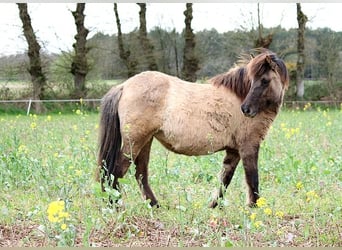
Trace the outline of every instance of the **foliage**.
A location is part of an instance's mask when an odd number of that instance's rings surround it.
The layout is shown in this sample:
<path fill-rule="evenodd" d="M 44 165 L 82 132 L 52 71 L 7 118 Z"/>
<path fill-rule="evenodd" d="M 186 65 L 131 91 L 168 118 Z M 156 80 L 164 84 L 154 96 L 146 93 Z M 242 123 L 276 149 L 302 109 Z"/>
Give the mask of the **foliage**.
<path fill-rule="evenodd" d="M 150 182 L 161 204 L 161 208 L 151 208 L 147 202 L 142 200 L 134 176 L 134 166 L 130 168 L 128 174 L 121 180 L 122 192 L 121 209 L 115 210 L 107 205 L 107 194 L 102 193 L 100 185 L 95 182 L 93 174 L 96 166 L 98 123 L 98 113 L 87 113 L 81 101 L 71 114 L 24 115 L 0 115 L 0 166 L 2 170 L 0 176 L 0 229 L 2 233 L 0 246 L 194 246 L 241 246 L 341 246 L 342 163 L 340 142 L 342 127 L 342 106 L 334 110 L 319 108 L 308 103 L 301 109 L 283 110 L 275 121 L 261 147 L 259 157 L 261 193 L 257 208 L 245 207 L 244 173 L 240 164 L 221 204 L 222 209 L 207 209 L 212 193 L 218 186 L 217 176 L 223 157 L 222 153 L 199 157 L 178 156 L 166 150 L 157 142 L 153 143 L 150 166 Z"/>
<path fill-rule="evenodd" d="M 247 52 L 254 47 L 255 30 L 238 30 L 219 33 L 214 29 L 195 32 L 196 40 L 195 54 L 199 59 L 200 69 L 197 73 L 197 79 L 206 79 L 228 70 L 237 60 L 240 54 Z M 327 28 L 314 30 L 306 29 L 305 40 L 306 65 L 304 75 L 305 80 L 319 80 L 328 91 L 328 95 L 340 100 L 340 91 L 335 91 L 342 74 L 341 60 L 342 42 L 342 32 L 335 32 Z M 126 78 L 126 68 L 119 54 L 116 34 L 108 35 L 97 33 L 86 41 L 90 49 L 87 59 L 90 65 L 90 70 L 87 76 L 87 81 L 117 79 Z M 155 27 L 147 34 L 154 48 L 154 54 L 160 71 L 173 75 L 179 76 L 183 63 L 183 55 L 184 41 L 183 34 L 172 30 L 165 30 L 159 27 Z M 57 85 L 62 89 L 72 86 L 70 68 L 72 55 L 67 52 L 62 52 L 58 55 L 43 54 L 45 69 L 48 79 L 48 90 L 58 91 L 53 89 Z M 273 33 L 273 40 L 270 48 L 282 57 L 287 64 L 295 64 L 297 59 L 296 43 L 297 29 L 291 29 L 287 30 L 278 26 L 270 29 L 264 29 L 265 34 Z M 0 79 L 7 81 L 29 80 L 27 72 L 27 57 L 19 55 L 0 58 Z M 131 32 L 122 36 L 126 46 L 130 49 L 132 60 L 137 61 L 137 68 L 138 72 L 149 69 L 144 61 L 136 29 Z M 304 99 L 311 97 L 305 94 Z M 294 80 L 290 85 L 294 86 Z"/>

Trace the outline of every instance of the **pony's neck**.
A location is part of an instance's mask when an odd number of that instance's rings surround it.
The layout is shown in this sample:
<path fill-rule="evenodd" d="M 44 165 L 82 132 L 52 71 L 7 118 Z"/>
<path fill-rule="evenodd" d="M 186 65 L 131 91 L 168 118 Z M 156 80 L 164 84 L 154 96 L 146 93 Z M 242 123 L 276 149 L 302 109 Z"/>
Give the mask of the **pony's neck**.
<path fill-rule="evenodd" d="M 235 67 L 228 71 L 228 72 L 215 76 L 209 80 L 210 83 L 217 87 L 223 86 L 229 89 L 234 93 L 242 100 L 246 97 L 250 89 L 251 85 L 250 81 L 248 79 L 245 67 Z"/>

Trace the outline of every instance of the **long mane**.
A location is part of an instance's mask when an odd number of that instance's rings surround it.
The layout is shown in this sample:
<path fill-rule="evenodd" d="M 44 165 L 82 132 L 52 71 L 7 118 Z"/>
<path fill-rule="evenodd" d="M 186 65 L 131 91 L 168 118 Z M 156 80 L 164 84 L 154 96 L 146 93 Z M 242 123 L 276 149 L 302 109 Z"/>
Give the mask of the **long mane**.
<path fill-rule="evenodd" d="M 210 79 L 209 82 L 215 86 L 220 87 L 218 86 L 223 86 L 229 89 L 235 93 L 240 99 L 244 99 L 247 95 L 250 89 L 251 85 L 251 84 L 248 78 L 246 68 L 245 66 L 236 66 L 228 71 L 228 72 L 217 75 Z"/>
<path fill-rule="evenodd" d="M 244 99 L 247 95 L 250 89 L 251 85 L 251 80 L 257 78 L 261 76 L 265 73 L 270 70 L 276 70 L 280 77 L 283 85 L 283 88 L 287 88 L 289 83 L 289 77 L 287 69 L 285 64 L 282 59 L 278 58 L 273 52 L 266 50 L 261 53 L 255 57 L 245 55 L 241 57 L 236 66 L 225 73 L 220 74 L 210 79 L 209 82 L 215 86 L 223 86 L 229 89 L 237 95 L 240 99 Z"/>

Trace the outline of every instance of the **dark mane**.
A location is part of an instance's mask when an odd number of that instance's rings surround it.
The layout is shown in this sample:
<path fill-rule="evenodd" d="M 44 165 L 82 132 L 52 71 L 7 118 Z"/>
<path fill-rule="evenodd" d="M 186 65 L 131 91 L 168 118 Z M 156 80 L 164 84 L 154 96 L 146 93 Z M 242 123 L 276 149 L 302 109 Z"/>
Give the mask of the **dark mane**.
<path fill-rule="evenodd" d="M 251 84 L 247 76 L 246 68 L 244 67 L 245 66 L 241 67 L 238 66 L 234 68 L 225 73 L 215 76 L 208 81 L 215 86 L 220 87 L 218 86 L 223 86 L 233 91 L 240 99 L 244 99 L 247 95 L 250 89 Z"/>
<path fill-rule="evenodd" d="M 285 63 L 272 52 L 267 50 L 266 50 L 253 58 L 249 55 L 242 56 L 239 61 L 239 65 L 225 73 L 220 74 L 213 77 L 208 81 L 216 87 L 223 86 L 229 89 L 235 93 L 240 99 L 244 99 L 247 95 L 250 89 L 251 85 L 251 79 L 257 78 L 265 73 L 270 70 L 276 70 L 280 77 L 284 88 L 287 88 L 289 83 L 289 76 L 286 67 Z"/>

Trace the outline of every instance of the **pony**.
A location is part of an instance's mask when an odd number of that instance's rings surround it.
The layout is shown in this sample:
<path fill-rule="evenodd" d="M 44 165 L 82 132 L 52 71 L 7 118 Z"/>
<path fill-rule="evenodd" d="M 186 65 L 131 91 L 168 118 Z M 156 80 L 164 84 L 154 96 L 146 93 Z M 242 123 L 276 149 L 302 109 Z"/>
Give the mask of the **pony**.
<path fill-rule="evenodd" d="M 124 177 L 132 162 L 136 168 L 135 177 L 140 187 L 143 198 L 150 201 L 150 206 L 160 206 L 148 182 L 148 166 L 152 142 L 155 137 L 166 149 L 176 153 L 191 156 L 207 155 L 224 150 L 226 154 L 223 160 L 223 166 L 219 174 L 220 186 L 209 206 L 213 208 L 218 205 L 233 176 L 238 163 L 242 160 L 247 188 L 247 205 L 254 207 L 259 196 L 258 159 L 259 148 L 282 105 L 284 94 L 289 84 L 289 77 L 285 63 L 273 52 L 266 50 L 254 57 L 248 58 L 244 57 L 233 67 L 227 72 L 220 74 L 209 79 L 209 83 L 200 84 L 184 81 L 176 77 L 155 71 L 145 71 L 134 76 L 122 83 L 111 88 L 103 97 L 100 111 L 99 144 L 97 180 L 101 182 L 102 190 L 105 191 L 105 184 L 119 191 L 119 179 Z"/>

